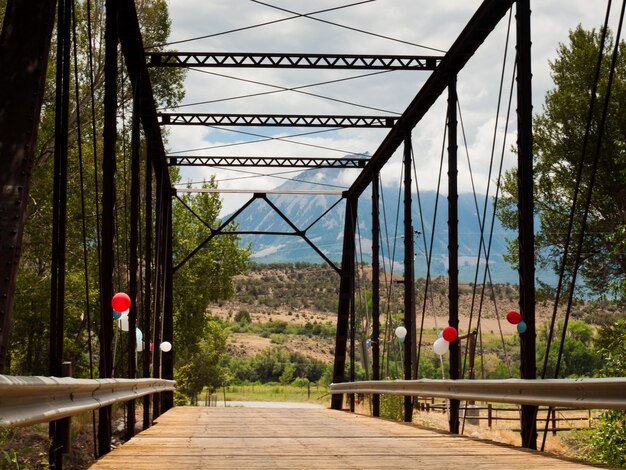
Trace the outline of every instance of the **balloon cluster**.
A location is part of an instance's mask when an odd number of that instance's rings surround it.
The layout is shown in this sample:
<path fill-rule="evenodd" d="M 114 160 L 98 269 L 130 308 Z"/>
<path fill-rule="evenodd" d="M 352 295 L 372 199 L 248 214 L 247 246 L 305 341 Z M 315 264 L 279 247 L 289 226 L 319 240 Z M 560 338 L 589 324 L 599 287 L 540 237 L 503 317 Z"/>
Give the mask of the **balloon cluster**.
<path fill-rule="evenodd" d="M 441 356 L 447 353 L 449 349 L 450 342 L 455 341 L 458 336 L 458 331 L 453 327 L 449 326 L 444 329 L 439 337 L 433 344 L 433 349 L 435 353 Z"/>
<path fill-rule="evenodd" d="M 527 325 L 523 319 L 520 313 L 516 311 L 508 311 L 506 318 L 508 322 L 514 325 L 517 325 L 517 330 L 519 334 L 525 333 L 527 329 Z"/>
<path fill-rule="evenodd" d="M 112 314 L 113 319 L 117 321 L 119 329 L 123 331 L 129 331 L 129 321 L 128 317 L 131 304 L 131 298 L 125 293 L 121 292 L 115 294 L 112 299 L 111 304 L 113 309 Z M 136 336 L 136 351 L 143 351 L 144 347 L 142 331 L 137 327 L 135 332 Z M 160 350 L 163 352 L 169 352 L 172 348 L 172 344 L 167 341 L 163 341 L 160 345 Z M 150 350 L 153 351 L 153 345 L 151 342 L 150 346 Z"/>
<path fill-rule="evenodd" d="M 159 349 L 163 352 L 168 352 L 172 349 L 172 345 L 171 343 L 167 341 L 163 341 L 159 346 Z M 154 350 L 154 343 L 150 343 L 150 351 L 153 352 Z"/>
<path fill-rule="evenodd" d="M 113 310 L 112 313 L 113 320 L 117 320 L 119 328 L 123 331 L 129 331 L 129 323 L 128 318 L 129 310 L 131 303 L 131 298 L 126 294 L 122 292 L 114 294 L 111 302 Z"/>

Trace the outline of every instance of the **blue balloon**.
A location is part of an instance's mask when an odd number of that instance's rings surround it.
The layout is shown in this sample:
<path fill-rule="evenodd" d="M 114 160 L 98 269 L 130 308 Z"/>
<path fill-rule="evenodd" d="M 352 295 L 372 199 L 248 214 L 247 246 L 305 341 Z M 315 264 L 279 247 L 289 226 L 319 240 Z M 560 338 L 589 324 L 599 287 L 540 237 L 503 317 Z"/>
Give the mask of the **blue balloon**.
<path fill-rule="evenodd" d="M 112 314 L 114 320 L 119 320 L 117 319 L 121 318 L 121 313 L 113 309 Z"/>
<path fill-rule="evenodd" d="M 527 324 L 522 320 L 517 325 L 517 330 L 519 334 L 522 334 L 526 332 L 527 328 Z"/>

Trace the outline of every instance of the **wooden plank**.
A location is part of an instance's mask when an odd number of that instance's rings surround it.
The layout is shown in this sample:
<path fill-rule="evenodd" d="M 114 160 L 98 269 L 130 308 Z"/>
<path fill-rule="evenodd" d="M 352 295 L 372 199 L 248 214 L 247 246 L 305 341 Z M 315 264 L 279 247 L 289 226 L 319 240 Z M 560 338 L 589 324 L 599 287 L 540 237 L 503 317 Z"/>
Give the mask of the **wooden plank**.
<path fill-rule="evenodd" d="M 394 422 L 332 410 L 310 409 L 175 407 L 160 417 L 155 426 L 141 433 L 94 464 L 92 469 L 161 469 L 304 468 L 308 469 L 381 468 L 411 469 L 420 468 L 455 469 L 470 467 L 474 470 L 526 469 L 585 469 L 593 466 L 560 459 L 531 451 L 420 428 L 410 424 Z"/>

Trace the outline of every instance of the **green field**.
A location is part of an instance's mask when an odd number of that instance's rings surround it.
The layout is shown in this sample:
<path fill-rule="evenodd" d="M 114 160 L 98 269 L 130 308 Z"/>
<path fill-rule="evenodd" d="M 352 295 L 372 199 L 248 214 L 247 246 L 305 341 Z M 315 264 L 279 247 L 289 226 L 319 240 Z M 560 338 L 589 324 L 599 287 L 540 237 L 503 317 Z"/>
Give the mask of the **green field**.
<path fill-rule="evenodd" d="M 213 400 L 217 399 L 218 402 L 229 401 L 265 401 L 288 402 L 296 402 L 326 404 L 330 401 L 330 397 L 327 393 L 326 387 L 315 384 L 301 386 L 289 385 L 283 385 L 276 383 L 267 383 L 265 384 L 256 383 L 228 386 L 213 395 Z M 207 393 L 203 393 L 199 398 L 199 404 L 203 404 Z"/>

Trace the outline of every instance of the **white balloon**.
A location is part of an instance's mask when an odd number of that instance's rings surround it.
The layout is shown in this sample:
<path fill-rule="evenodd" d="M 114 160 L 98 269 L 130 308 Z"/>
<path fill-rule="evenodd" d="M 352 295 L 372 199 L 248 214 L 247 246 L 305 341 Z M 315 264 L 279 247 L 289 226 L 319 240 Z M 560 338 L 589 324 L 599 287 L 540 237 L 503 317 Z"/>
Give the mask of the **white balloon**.
<path fill-rule="evenodd" d="M 124 331 L 129 331 L 129 321 L 128 316 L 124 316 L 124 314 L 118 321 L 118 325 L 121 330 Z"/>
<path fill-rule="evenodd" d="M 171 342 L 165 341 L 161 343 L 160 346 L 161 351 L 165 352 L 169 352 L 172 348 Z"/>
<path fill-rule="evenodd" d="M 124 317 L 128 317 L 129 313 L 129 309 L 126 310 L 122 312 L 120 312 L 122 318 Z"/>
<path fill-rule="evenodd" d="M 400 326 L 395 329 L 395 333 L 399 340 L 402 341 L 403 341 L 407 334 L 407 330 L 404 326 Z"/>
<path fill-rule="evenodd" d="M 144 342 L 142 341 L 138 342 L 137 341 L 136 350 L 138 352 L 139 352 L 143 351 L 144 347 Z"/>
<path fill-rule="evenodd" d="M 136 344 L 140 344 L 141 343 L 143 339 L 143 335 L 140 329 L 138 328 L 136 328 Z"/>
<path fill-rule="evenodd" d="M 449 349 L 449 343 L 442 338 L 444 337 L 440 338 L 439 338 L 434 342 L 433 347 L 434 352 L 439 355 L 443 355 L 447 353 Z"/>

